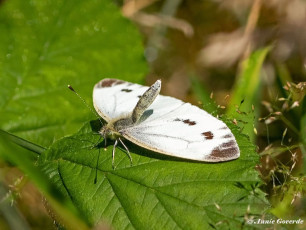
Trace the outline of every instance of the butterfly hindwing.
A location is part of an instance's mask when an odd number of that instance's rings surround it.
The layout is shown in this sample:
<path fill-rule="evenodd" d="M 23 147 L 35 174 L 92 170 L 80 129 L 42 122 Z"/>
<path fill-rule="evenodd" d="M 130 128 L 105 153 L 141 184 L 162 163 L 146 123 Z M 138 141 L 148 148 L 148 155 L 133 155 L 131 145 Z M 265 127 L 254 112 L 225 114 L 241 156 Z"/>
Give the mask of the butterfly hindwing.
<path fill-rule="evenodd" d="M 221 121 L 197 107 L 174 98 L 165 96 L 158 96 L 151 106 L 148 109 L 138 123 L 121 131 L 122 135 L 127 139 L 136 144 L 149 149 L 165 154 L 182 158 L 212 162 L 226 161 L 238 158 L 240 154 L 239 149 L 234 136 L 229 128 Z"/>

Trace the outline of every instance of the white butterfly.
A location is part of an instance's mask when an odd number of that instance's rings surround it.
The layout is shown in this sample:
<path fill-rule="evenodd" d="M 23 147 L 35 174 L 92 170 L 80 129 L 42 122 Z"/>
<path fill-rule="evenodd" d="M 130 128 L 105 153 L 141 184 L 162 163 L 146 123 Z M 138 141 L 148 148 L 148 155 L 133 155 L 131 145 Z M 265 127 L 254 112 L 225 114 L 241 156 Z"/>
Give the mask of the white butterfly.
<path fill-rule="evenodd" d="M 99 132 L 104 138 L 110 138 L 115 140 L 113 151 L 113 161 L 115 148 L 119 140 L 129 153 L 128 150 L 124 144 L 122 138 L 126 139 L 144 148 L 160 153 L 181 158 L 209 162 L 216 162 L 232 160 L 240 157 L 240 152 L 234 136 L 229 128 L 221 121 L 199 108 L 172 97 L 159 95 L 162 81 L 158 80 L 150 87 L 148 87 L 116 79 L 103 79 L 94 86 L 93 95 L 93 101 L 95 109 L 98 113 L 107 123 Z"/>

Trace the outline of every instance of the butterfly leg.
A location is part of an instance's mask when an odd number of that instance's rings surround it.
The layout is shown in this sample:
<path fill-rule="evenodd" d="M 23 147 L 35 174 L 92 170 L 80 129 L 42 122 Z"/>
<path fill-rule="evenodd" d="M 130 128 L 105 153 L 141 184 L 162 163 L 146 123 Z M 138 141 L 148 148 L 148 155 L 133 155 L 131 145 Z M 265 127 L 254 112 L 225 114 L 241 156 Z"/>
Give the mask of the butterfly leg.
<path fill-rule="evenodd" d="M 93 149 L 98 146 L 100 141 L 101 141 L 102 136 L 100 134 L 99 140 L 90 148 Z"/>
<path fill-rule="evenodd" d="M 118 138 L 120 142 L 124 147 L 127 152 L 128 158 L 129 156 L 131 167 L 133 165 L 132 158 L 128 149 L 124 143 L 120 138 Z"/>
<path fill-rule="evenodd" d="M 115 153 L 115 149 L 118 143 L 118 140 L 116 139 L 113 147 L 112 154 L 112 168 L 115 169 L 114 161 Z"/>

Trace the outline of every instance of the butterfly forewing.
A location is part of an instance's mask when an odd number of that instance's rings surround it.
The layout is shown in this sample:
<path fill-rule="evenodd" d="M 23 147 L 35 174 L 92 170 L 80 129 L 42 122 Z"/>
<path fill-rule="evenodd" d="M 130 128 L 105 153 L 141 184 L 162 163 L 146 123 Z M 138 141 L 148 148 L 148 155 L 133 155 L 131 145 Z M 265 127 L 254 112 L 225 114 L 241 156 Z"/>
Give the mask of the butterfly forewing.
<path fill-rule="evenodd" d="M 111 120 L 127 114 L 132 112 L 138 101 L 140 96 L 146 91 L 149 87 L 144 86 L 115 79 L 104 79 L 95 85 L 93 92 L 93 98 L 94 106 L 99 115 L 108 122 Z"/>

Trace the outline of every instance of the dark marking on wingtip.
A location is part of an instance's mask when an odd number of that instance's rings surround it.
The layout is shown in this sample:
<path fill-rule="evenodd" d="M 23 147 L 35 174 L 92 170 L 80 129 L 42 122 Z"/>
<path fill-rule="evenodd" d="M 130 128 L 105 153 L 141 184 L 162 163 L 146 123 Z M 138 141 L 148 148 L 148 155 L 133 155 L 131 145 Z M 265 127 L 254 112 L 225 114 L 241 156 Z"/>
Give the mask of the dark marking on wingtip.
<path fill-rule="evenodd" d="M 136 97 L 140 98 L 143 96 L 140 95 Z"/>
<path fill-rule="evenodd" d="M 119 85 L 124 83 L 125 82 L 120 80 L 114 79 L 105 79 L 101 81 L 100 81 L 97 86 L 99 87 L 97 88 L 100 88 L 111 87 L 115 85 Z"/>
<path fill-rule="evenodd" d="M 124 92 L 128 92 L 127 93 L 134 91 L 130 89 L 123 89 L 120 91 Z"/>
<path fill-rule="evenodd" d="M 235 141 L 232 140 L 228 142 L 222 144 L 221 147 L 225 148 L 229 148 L 230 147 L 235 146 Z"/>
<path fill-rule="evenodd" d="M 222 145 L 217 147 L 213 149 L 212 153 L 210 154 L 208 158 L 211 159 L 227 159 L 225 158 L 232 159 L 239 151 L 239 150 L 234 140 L 231 141 L 227 142 L 222 144 Z"/>
<path fill-rule="evenodd" d="M 234 137 L 230 134 L 225 134 L 227 135 L 222 136 L 222 138 L 229 138 Z"/>
<path fill-rule="evenodd" d="M 203 132 L 202 134 L 205 138 L 206 140 L 210 140 L 214 138 L 214 136 L 212 132 L 208 131 L 207 132 Z"/>

